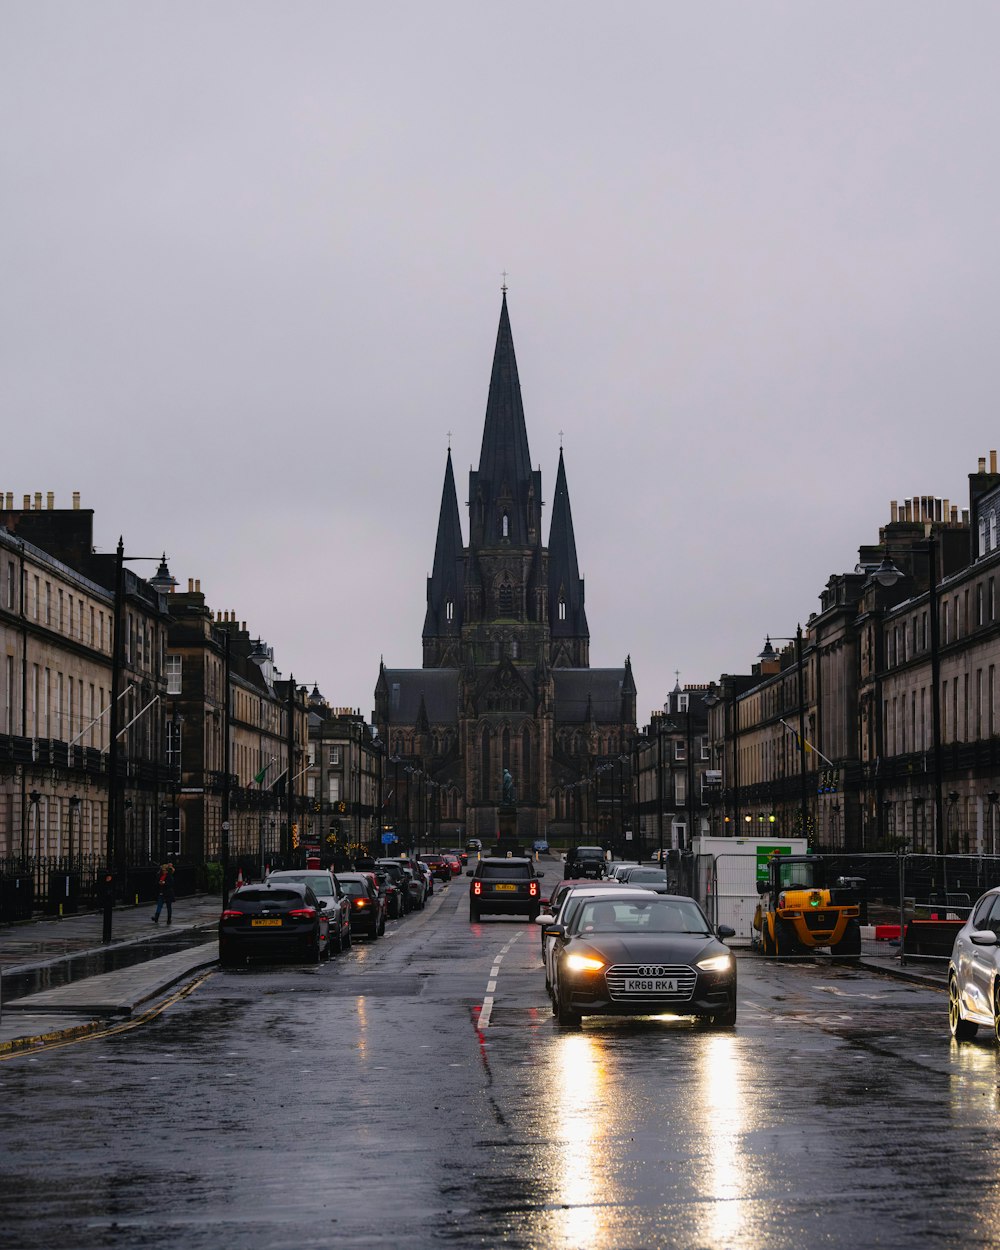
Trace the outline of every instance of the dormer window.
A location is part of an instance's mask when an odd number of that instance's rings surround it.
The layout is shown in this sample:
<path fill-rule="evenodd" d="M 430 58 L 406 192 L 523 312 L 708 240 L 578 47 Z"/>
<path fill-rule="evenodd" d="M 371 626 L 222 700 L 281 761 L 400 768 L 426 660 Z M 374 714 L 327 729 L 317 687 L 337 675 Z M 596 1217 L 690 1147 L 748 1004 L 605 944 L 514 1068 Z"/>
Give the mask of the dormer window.
<path fill-rule="evenodd" d="M 502 538 L 509 538 L 509 514 L 505 512 L 502 515 L 501 528 Z"/>

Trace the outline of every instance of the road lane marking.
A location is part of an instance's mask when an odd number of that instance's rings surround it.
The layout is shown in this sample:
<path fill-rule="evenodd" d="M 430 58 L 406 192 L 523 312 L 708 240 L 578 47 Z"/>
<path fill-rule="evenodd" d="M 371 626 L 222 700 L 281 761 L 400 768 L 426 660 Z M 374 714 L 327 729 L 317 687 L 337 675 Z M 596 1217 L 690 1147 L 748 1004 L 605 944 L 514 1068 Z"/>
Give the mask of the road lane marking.
<path fill-rule="evenodd" d="M 485 995 L 476 1025 L 480 1030 L 484 1030 L 490 1026 L 491 1017 L 500 969 L 502 961 L 513 945 L 523 935 L 523 930 L 517 932 L 501 949 L 495 958 L 490 972 Z"/>

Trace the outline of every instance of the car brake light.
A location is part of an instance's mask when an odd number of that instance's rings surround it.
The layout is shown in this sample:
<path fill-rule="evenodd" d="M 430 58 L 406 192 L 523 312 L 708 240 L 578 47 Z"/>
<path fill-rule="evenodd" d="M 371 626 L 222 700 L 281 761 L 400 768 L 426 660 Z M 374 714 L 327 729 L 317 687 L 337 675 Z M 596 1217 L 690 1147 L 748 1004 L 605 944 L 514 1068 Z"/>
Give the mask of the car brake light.
<path fill-rule="evenodd" d="M 538 894 L 538 885 L 537 881 L 531 881 L 529 884 L 529 895 L 535 898 Z"/>
<path fill-rule="evenodd" d="M 353 898 L 352 901 L 352 906 L 359 908 L 363 908 L 368 906 L 368 900 L 361 898 Z"/>
<path fill-rule="evenodd" d="M 233 919 L 242 917 L 247 914 L 237 910 L 224 910 L 221 914 L 221 919 L 225 920 L 228 919 Z"/>
<path fill-rule="evenodd" d="M 473 882 L 473 891 L 474 895 L 481 895 L 482 891 L 482 885 L 480 881 L 477 880 Z"/>
<path fill-rule="evenodd" d="M 290 917 L 311 919 L 316 917 L 317 914 L 315 909 L 311 907 L 305 907 L 307 908 L 295 909 L 290 910 L 288 914 Z"/>

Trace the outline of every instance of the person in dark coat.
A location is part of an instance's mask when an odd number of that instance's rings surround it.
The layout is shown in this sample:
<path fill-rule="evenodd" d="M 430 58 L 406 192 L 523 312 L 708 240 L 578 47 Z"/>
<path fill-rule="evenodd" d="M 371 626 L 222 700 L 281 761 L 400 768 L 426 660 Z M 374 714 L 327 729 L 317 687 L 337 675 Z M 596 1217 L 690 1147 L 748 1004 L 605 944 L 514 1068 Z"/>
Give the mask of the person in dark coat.
<path fill-rule="evenodd" d="M 172 863 L 162 865 L 158 881 L 158 891 L 156 911 L 152 917 L 152 922 L 158 924 L 160 915 L 165 904 L 166 907 L 168 925 L 172 923 L 172 907 L 175 896 L 174 873 L 174 867 Z"/>

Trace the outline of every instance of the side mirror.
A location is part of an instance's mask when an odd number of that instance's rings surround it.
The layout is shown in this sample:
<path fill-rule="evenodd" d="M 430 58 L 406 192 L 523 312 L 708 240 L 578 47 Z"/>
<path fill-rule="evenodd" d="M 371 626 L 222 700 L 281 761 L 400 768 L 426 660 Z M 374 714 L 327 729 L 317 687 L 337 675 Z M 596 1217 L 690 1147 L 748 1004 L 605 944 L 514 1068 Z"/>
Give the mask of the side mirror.
<path fill-rule="evenodd" d="M 541 913 L 535 917 L 534 923 L 541 925 L 549 925 L 554 924 L 554 916 L 547 913 Z"/>
<path fill-rule="evenodd" d="M 728 939 L 736 936 L 736 930 L 727 925 L 719 925 L 717 928 L 717 934 L 720 939 Z"/>
<path fill-rule="evenodd" d="M 473 877 L 475 874 L 475 870 L 467 870 L 465 875 L 468 877 Z"/>
<path fill-rule="evenodd" d="M 764 880 L 758 880 L 756 883 L 756 888 L 758 895 L 763 895 L 768 891 L 769 885 L 768 881 Z"/>
<path fill-rule="evenodd" d="M 997 936 L 992 930 L 972 931 L 969 936 L 972 943 L 978 946 L 988 947 L 998 945 L 998 940 Z"/>
<path fill-rule="evenodd" d="M 543 929 L 544 936 L 550 936 L 558 938 L 562 938 L 566 936 L 566 931 L 563 925 L 552 923 Z M 554 918 L 550 917 L 550 921 Z"/>

